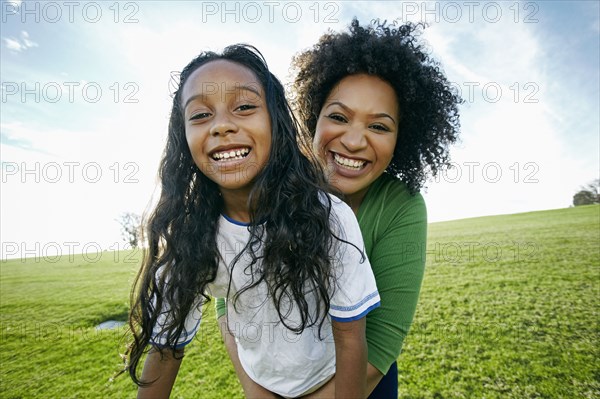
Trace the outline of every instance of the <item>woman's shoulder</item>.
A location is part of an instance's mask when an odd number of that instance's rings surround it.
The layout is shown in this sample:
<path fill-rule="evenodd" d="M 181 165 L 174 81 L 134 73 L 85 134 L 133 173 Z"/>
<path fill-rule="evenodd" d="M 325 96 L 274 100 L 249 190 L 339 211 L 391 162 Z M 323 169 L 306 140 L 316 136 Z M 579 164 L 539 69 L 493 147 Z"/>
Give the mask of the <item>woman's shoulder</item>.
<path fill-rule="evenodd" d="M 412 194 L 405 184 L 392 176 L 385 174 L 377 179 L 371 186 L 359 211 L 358 220 L 368 248 L 386 237 L 403 236 L 407 235 L 413 238 L 425 239 L 427 226 L 427 212 L 425 202 L 420 193 Z"/>
<path fill-rule="evenodd" d="M 366 213 L 370 214 L 374 212 L 390 217 L 394 215 L 405 215 L 408 213 L 418 216 L 426 217 L 426 205 L 423 196 L 419 192 L 412 194 L 405 183 L 394 177 L 386 173 L 384 173 L 373 183 L 368 192 L 362 207 L 361 208 L 362 214 Z"/>

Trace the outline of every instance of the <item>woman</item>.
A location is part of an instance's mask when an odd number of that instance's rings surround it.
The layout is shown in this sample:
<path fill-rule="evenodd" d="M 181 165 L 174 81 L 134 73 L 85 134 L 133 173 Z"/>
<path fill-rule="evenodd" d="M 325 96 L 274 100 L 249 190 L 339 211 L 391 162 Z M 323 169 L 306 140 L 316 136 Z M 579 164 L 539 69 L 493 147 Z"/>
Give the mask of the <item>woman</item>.
<path fill-rule="evenodd" d="M 408 24 L 397 26 L 376 22 L 365 28 L 356 19 L 351 22 L 349 33 L 325 33 L 314 47 L 296 56 L 292 64 L 298 73 L 295 80 L 296 110 L 306 131 L 312 135 L 314 150 L 327 165 L 330 184 L 340 191 L 357 216 L 365 244 L 366 252 L 372 266 L 381 298 L 381 306 L 367 314 L 368 367 L 367 372 L 367 390 L 373 398 L 397 398 L 398 375 L 396 362 L 414 316 L 424 271 L 427 227 L 426 208 L 419 191 L 429 175 L 435 175 L 448 161 L 448 146 L 456 141 L 459 128 L 458 105 L 461 101 L 435 61 L 428 56 L 417 40 L 419 26 Z M 335 384 L 331 381 L 309 397 L 334 397 Z M 240 376 L 244 389 L 253 383 L 244 376 Z M 266 393 L 257 391 L 256 396 L 266 397 Z"/>

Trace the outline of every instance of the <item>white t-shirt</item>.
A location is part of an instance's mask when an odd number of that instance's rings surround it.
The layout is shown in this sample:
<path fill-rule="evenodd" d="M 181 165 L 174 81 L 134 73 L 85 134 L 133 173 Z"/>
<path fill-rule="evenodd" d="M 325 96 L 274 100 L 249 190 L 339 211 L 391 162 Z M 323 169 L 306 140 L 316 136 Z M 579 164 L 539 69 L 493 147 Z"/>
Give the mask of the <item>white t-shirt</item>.
<path fill-rule="evenodd" d="M 337 283 L 330 300 L 329 315 L 322 326 L 320 339 L 318 325 L 305 329 L 301 334 L 296 334 L 281 323 L 275 306 L 264 282 L 240 295 L 234 307 L 232 296 L 251 281 L 246 269 L 250 262 L 250 256 L 245 252 L 234 266 L 228 304 L 228 325 L 236 340 L 239 358 L 248 376 L 266 389 L 286 397 L 296 397 L 327 380 L 335 373 L 335 348 L 330 319 L 338 321 L 350 321 L 362 318 L 371 310 L 379 306 L 380 299 L 369 262 L 364 253 L 364 245 L 359 227 L 351 208 L 332 195 L 332 219 L 336 218 L 342 231 L 335 231 L 337 235 L 353 245 L 335 240 L 336 253 L 333 257 L 333 266 Z M 217 243 L 222 257 L 215 281 L 208 286 L 208 294 L 217 297 L 227 297 L 231 262 L 242 250 L 250 238 L 247 226 L 220 216 Z M 178 343 L 178 347 L 184 346 L 192 340 L 199 326 L 201 316 L 199 306 L 188 315 L 184 332 Z M 165 338 L 158 333 L 169 310 L 166 306 L 155 328 L 152 344 L 164 346 Z M 285 318 L 287 324 L 294 327 L 300 324 L 299 314 L 295 306 Z M 315 298 L 307 291 L 306 299 L 311 309 L 316 309 Z M 285 314 L 287 302 L 283 302 L 281 314 Z"/>

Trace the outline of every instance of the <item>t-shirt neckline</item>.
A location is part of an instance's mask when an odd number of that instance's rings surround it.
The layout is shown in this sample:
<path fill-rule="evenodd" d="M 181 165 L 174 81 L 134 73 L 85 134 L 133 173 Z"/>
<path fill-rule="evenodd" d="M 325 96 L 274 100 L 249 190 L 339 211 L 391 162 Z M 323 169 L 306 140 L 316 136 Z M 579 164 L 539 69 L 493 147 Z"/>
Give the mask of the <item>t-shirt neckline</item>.
<path fill-rule="evenodd" d="M 248 223 L 235 220 L 222 213 L 221 214 L 224 219 L 233 224 L 239 226 L 246 227 L 250 226 L 250 225 L 249 221 Z"/>

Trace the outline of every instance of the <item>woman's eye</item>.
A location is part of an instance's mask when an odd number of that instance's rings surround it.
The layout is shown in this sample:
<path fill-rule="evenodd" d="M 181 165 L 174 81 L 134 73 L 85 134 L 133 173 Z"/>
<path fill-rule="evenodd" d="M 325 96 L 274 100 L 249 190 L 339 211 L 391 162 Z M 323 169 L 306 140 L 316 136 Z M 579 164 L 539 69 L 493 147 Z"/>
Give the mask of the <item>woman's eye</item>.
<path fill-rule="evenodd" d="M 209 114 L 211 113 L 203 112 L 202 113 L 198 113 L 191 116 L 189 120 L 197 120 L 206 118 L 211 115 Z"/>
<path fill-rule="evenodd" d="M 375 125 L 371 125 L 370 127 L 375 130 L 386 131 L 386 132 L 391 130 L 386 126 L 381 124 L 373 124 Z"/>
<path fill-rule="evenodd" d="M 329 118 L 336 121 L 341 122 L 347 122 L 347 120 L 343 115 L 337 114 L 332 114 L 328 115 L 328 119 Z"/>

